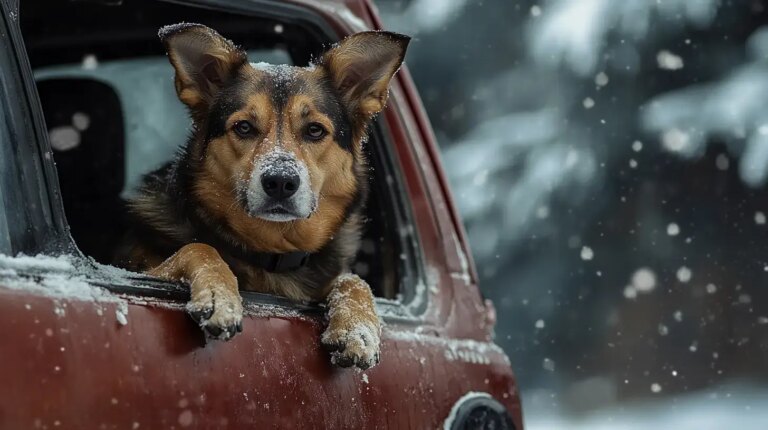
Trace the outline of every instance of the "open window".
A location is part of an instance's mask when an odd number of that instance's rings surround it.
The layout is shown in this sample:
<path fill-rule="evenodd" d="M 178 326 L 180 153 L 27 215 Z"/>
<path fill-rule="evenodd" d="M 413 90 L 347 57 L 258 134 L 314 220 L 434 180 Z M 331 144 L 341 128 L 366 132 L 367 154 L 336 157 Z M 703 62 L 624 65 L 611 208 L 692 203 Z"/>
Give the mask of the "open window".
<path fill-rule="evenodd" d="M 124 198 L 130 196 L 143 175 L 166 163 L 186 140 L 190 124 L 185 108 L 178 100 L 173 85 L 173 70 L 156 35 L 160 26 L 181 21 L 203 23 L 241 44 L 249 54 L 249 61 L 304 65 L 335 41 L 333 34 L 319 18 L 302 9 L 270 2 L 251 6 L 211 3 L 203 7 L 145 0 L 131 0 L 118 5 L 108 5 L 116 2 L 69 2 L 51 1 L 23 4 L 20 12 L 21 27 L 37 87 L 56 166 L 65 211 L 73 239 L 82 253 L 101 263 L 110 264 L 124 229 Z M 409 206 L 404 200 L 397 164 L 388 144 L 386 128 L 383 121 L 372 126 L 368 150 L 373 173 L 363 241 L 354 269 L 370 283 L 377 297 L 411 301 L 418 278 L 418 256 L 413 233 L 405 234 L 410 217 Z"/>

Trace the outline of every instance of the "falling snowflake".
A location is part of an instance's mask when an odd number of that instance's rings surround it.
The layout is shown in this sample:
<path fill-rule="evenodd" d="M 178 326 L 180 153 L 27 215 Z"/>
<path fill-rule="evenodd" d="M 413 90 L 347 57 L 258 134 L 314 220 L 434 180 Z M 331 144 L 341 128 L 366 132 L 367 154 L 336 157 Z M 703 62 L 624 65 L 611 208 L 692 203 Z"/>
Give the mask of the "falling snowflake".
<path fill-rule="evenodd" d="M 583 246 L 580 253 L 580 256 L 582 260 L 588 261 L 592 260 L 594 256 L 594 252 L 591 248 L 587 246 Z"/>
<path fill-rule="evenodd" d="M 555 362 L 552 360 L 548 358 L 544 358 L 542 365 L 543 368 L 548 371 L 554 371 L 555 369 Z"/>
<path fill-rule="evenodd" d="M 684 68 L 684 63 L 683 59 L 679 56 L 667 50 L 661 50 L 657 55 L 657 63 L 659 67 L 664 70 L 678 70 Z"/>
<path fill-rule="evenodd" d="M 730 162 L 728 158 L 725 154 L 719 154 L 716 158 L 715 163 L 718 170 L 724 171 L 728 170 L 730 165 Z"/>
<path fill-rule="evenodd" d="M 653 290 L 656 286 L 656 275 L 651 269 L 647 268 L 639 268 L 632 276 L 632 286 L 639 292 L 649 292 Z"/>
<path fill-rule="evenodd" d="M 766 224 L 766 216 L 763 212 L 757 211 L 754 216 L 754 220 L 757 225 L 762 225 Z"/>
<path fill-rule="evenodd" d="M 681 266 L 677 271 L 676 275 L 678 280 L 683 283 L 685 283 L 689 282 L 692 277 L 692 272 L 689 268 L 685 266 Z"/>
<path fill-rule="evenodd" d="M 669 223 L 667 227 L 667 234 L 670 236 L 676 236 L 680 233 L 680 229 L 679 226 L 675 223 Z"/>
<path fill-rule="evenodd" d="M 595 84 L 599 87 L 606 86 L 609 82 L 609 78 L 607 74 L 603 72 L 599 72 L 595 77 Z"/>

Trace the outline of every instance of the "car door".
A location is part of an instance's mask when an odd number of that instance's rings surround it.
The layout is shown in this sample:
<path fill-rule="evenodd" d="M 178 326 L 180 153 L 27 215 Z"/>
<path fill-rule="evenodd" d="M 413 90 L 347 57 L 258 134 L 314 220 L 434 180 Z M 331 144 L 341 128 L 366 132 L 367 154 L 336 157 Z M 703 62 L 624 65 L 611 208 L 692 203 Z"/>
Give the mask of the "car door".
<path fill-rule="evenodd" d="M 0 211 L 0 259 L 0 316 L 7 333 L 0 338 L 0 379 L 6 388 L 0 396 L 0 428 L 295 428 L 435 428 L 441 426 L 458 400 L 469 392 L 487 393 L 511 409 L 519 425 L 519 403 L 506 356 L 488 340 L 486 311 L 474 285 L 465 282 L 468 268 L 460 263 L 456 229 L 438 213 L 445 197 L 420 139 L 400 80 L 396 85 L 390 109 L 373 131 L 381 171 L 389 174 L 386 181 L 396 212 L 387 227 L 398 237 L 405 238 L 400 250 L 408 268 L 400 271 L 401 295 L 394 299 L 376 299 L 384 323 L 382 364 L 364 372 L 334 368 L 318 342 L 324 326 L 324 309 L 316 305 L 301 305 L 273 296 L 243 292 L 246 314 L 243 333 L 228 342 L 206 342 L 195 323 L 185 314 L 186 288 L 99 264 L 82 256 L 70 239 L 57 191 L 56 173 L 19 31 L 12 9 L 3 14 L 3 52 L 9 57 L 2 70 L 7 133 L 0 145 L 0 154 L 14 154 L 0 161 L 3 168 L 0 186 L 3 207 Z M 344 28 L 343 14 L 328 16 L 328 9 L 317 9 L 338 28 Z M 445 255 L 446 246 L 453 246 L 452 256 Z"/>

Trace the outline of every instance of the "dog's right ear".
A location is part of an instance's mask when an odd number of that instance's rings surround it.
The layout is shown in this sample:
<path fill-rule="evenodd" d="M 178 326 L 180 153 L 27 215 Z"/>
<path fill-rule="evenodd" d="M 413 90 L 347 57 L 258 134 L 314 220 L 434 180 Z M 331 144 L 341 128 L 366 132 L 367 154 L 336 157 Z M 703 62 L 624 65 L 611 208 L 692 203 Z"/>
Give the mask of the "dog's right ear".
<path fill-rule="evenodd" d="M 165 46 L 171 63 L 175 70 L 175 86 L 179 99 L 195 112 L 205 112 L 209 106 L 213 98 L 226 82 L 234 76 L 236 70 L 247 61 L 246 53 L 212 29 L 200 24 L 186 23 L 164 26 L 159 31 L 158 35 Z"/>

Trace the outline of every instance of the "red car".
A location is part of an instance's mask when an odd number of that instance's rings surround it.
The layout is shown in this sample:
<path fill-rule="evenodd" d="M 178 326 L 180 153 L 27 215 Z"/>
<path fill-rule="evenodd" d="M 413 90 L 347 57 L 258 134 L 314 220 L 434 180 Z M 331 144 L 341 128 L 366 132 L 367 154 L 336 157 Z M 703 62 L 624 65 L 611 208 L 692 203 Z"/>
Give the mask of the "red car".
<path fill-rule="evenodd" d="M 359 30 L 383 28 L 370 0 L 196 1 L 109 0 L 85 2 L 25 2 L 18 11 L 4 1 L 0 27 L 0 110 L 5 115 L 0 137 L 0 315 L 4 330 L 0 340 L 0 428 L 143 429 L 189 428 L 314 428 L 523 429 L 517 385 L 505 353 L 493 343 L 494 307 L 481 296 L 459 218 L 453 206 L 430 126 L 408 72 L 404 69 L 393 80 L 389 106 L 372 127 L 368 149 L 374 172 L 367 230 L 355 270 L 372 285 L 384 323 L 381 364 L 364 372 L 333 367 L 319 341 L 325 323 L 322 305 L 294 303 L 279 297 L 243 292 L 246 311 L 243 333 L 228 342 L 206 342 L 195 323 L 184 313 L 187 288 L 106 266 L 122 233 L 122 201 L 141 175 L 169 158 L 183 141 L 188 122 L 172 88 L 172 70 L 155 35 L 159 26 L 180 21 L 201 22 L 244 44 L 252 60 L 305 65 L 327 45 Z"/>

